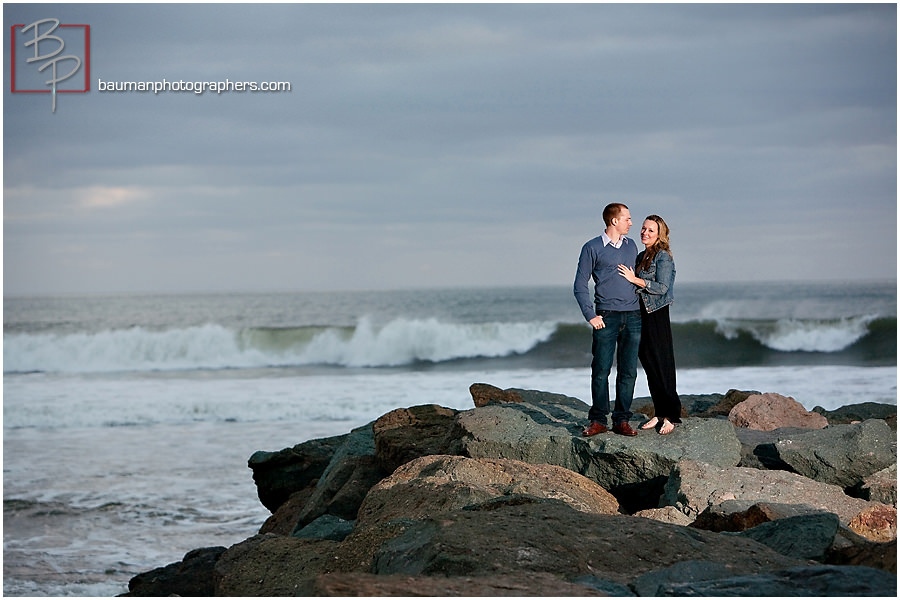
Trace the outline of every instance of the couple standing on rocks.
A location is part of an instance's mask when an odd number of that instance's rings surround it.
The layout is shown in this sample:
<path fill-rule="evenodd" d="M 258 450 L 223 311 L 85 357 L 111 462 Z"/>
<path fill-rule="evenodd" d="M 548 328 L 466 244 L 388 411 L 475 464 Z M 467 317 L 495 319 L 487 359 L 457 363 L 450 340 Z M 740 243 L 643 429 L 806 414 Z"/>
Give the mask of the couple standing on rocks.
<path fill-rule="evenodd" d="M 585 437 L 607 432 L 607 416 L 610 412 L 608 376 L 617 356 L 616 398 L 612 414 L 613 432 L 633 437 L 638 434 L 629 424 L 639 357 L 646 373 L 655 413 L 640 429 L 658 428 L 660 434 L 669 434 L 680 421 L 681 405 L 676 389 L 675 363 L 668 306 L 673 302 L 674 262 L 669 246 L 669 228 L 663 219 L 656 215 L 648 216 L 643 223 L 640 238 L 646 249 L 638 254 L 635 242 L 626 236 L 632 224 L 629 208 L 620 202 L 605 206 L 603 213 L 606 231 L 582 246 L 574 284 L 574 294 L 585 318 L 593 328 L 591 389 L 592 405 L 588 415 L 590 423 L 582 432 Z M 592 303 L 588 283 L 592 278 L 596 287 Z"/>

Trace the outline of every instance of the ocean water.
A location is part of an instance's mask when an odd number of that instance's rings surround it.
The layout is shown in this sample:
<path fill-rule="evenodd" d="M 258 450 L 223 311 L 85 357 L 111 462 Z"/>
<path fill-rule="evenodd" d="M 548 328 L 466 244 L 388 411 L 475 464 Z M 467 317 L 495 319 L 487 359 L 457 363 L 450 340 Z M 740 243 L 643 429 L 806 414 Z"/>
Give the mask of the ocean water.
<path fill-rule="evenodd" d="M 255 534 L 269 514 L 257 499 L 247 460 L 255 450 L 278 450 L 310 439 L 342 434 L 397 407 L 433 403 L 462 410 L 473 407 L 467 388 L 475 382 L 564 393 L 589 402 L 590 334 L 568 287 L 376 292 L 28 298 L 4 298 L 3 399 L 4 596 L 111 596 L 124 592 L 132 575 L 174 562 L 196 547 L 231 545 Z M 871 401 L 897 404 L 896 282 L 858 284 L 679 284 L 672 315 L 681 394 L 724 393 L 732 388 L 776 392 L 793 397 L 810 409 Z M 640 373 L 635 396 L 648 396 L 646 381 Z"/>

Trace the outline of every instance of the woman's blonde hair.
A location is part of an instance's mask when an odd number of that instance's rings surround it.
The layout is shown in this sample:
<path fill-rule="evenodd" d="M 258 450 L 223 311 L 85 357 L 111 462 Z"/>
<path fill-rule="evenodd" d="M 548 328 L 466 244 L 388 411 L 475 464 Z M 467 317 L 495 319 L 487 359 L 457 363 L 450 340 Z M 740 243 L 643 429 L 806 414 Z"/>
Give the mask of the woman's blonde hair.
<path fill-rule="evenodd" d="M 643 257 L 639 266 L 639 270 L 645 270 L 651 265 L 653 260 L 658 253 L 663 250 L 671 254 L 669 239 L 670 230 L 663 218 L 657 215 L 650 215 L 645 218 L 645 221 L 650 220 L 655 222 L 658 226 L 658 239 L 652 246 L 645 251 Z"/>

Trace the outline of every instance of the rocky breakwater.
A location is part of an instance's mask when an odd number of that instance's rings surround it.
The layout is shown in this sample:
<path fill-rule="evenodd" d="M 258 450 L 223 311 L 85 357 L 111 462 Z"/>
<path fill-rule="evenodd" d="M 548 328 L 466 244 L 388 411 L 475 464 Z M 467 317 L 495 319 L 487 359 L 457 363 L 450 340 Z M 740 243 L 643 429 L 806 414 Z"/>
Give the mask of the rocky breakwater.
<path fill-rule="evenodd" d="M 858 405 L 842 412 L 808 411 L 788 397 L 747 392 L 684 397 L 683 423 L 667 437 L 648 430 L 631 439 L 610 433 L 584 439 L 580 434 L 589 407 L 578 399 L 534 390 L 503 390 L 481 383 L 469 388 L 476 407 L 462 412 L 430 404 L 398 409 L 343 436 L 306 442 L 276 452 L 258 451 L 249 460 L 259 499 L 273 514 L 257 535 L 231 547 L 197 549 L 178 562 L 133 578 L 128 595 L 173 595 L 271 596 L 282 595 L 365 596 L 586 596 L 597 595 L 896 596 L 896 407 Z M 639 399 L 635 427 L 653 410 Z"/>

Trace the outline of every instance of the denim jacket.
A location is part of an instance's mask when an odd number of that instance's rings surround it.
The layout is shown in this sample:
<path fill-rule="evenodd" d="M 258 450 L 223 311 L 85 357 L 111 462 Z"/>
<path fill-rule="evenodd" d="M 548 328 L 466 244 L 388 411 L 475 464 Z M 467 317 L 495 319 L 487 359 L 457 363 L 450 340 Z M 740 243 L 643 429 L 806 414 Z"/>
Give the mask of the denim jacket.
<path fill-rule="evenodd" d="M 637 292 L 642 300 L 644 306 L 648 313 L 653 312 L 670 304 L 674 301 L 674 291 L 675 269 L 674 261 L 670 253 L 666 251 L 659 251 L 648 268 L 637 273 L 637 277 L 643 279 L 647 284 L 645 288 L 639 288 Z M 637 256 L 636 265 L 639 265 L 644 255 L 644 251 Z"/>

